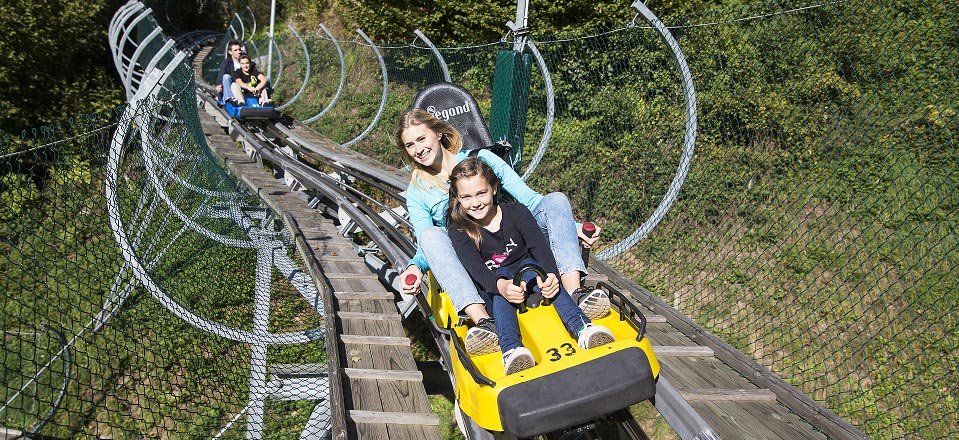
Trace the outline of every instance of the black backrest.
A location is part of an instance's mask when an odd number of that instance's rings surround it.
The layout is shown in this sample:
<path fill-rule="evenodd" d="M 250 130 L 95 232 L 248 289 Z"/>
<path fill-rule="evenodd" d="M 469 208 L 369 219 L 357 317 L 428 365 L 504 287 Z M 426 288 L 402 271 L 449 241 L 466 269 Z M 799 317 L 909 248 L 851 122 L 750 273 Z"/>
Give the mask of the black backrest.
<path fill-rule="evenodd" d="M 457 129 L 463 138 L 464 150 L 484 148 L 493 144 L 492 136 L 475 100 L 467 90 L 455 84 L 442 82 L 427 86 L 420 90 L 415 97 L 411 108 L 422 108 L 439 119 L 447 121 Z"/>

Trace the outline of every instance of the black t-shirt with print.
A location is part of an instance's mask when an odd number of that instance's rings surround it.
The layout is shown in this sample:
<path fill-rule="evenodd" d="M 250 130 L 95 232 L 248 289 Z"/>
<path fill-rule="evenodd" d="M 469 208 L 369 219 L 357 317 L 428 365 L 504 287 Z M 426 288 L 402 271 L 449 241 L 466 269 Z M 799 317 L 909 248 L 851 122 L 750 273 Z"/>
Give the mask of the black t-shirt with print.
<path fill-rule="evenodd" d="M 516 203 L 498 205 L 502 212 L 500 229 L 494 233 L 481 228 L 482 238 L 481 248 L 477 249 L 474 243 L 456 222 L 451 222 L 448 228 L 450 239 L 465 269 L 482 290 L 497 293 L 496 282 L 498 278 L 494 271 L 502 267 L 518 270 L 521 262 L 527 258 L 534 258 L 549 273 L 558 274 L 556 263 L 546 238 L 530 211 L 524 205 Z"/>
<path fill-rule="evenodd" d="M 256 88 L 260 80 L 258 77 L 260 73 L 255 66 L 251 66 L 249 73 L 244 73 L 241 69 L 237 69 L 233 72 L 232 76 L 234 81 L 238 79 L 245 85 Z"/>

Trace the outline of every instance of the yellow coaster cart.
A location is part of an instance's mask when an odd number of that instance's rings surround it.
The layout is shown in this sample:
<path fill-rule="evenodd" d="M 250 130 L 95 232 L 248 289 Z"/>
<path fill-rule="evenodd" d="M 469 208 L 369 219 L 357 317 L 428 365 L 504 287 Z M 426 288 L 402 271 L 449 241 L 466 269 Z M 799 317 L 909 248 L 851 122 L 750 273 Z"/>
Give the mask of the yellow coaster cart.
<path fill-rule="evenodd" d="M 571 430 L 584 432 L 597 429 L 602 424 L 614 424 L 624 421 L 621 412 L 631 405 L 654 398 L 659 366 L 645 333 L 646 319 L 639 309 L 623 294 L 605 283 L 599 285 L 609 293 L 612 306 L 610 315 L 593 321 L 610 329 L 616 338 L 615 342 L 588 350 L 582 349 L 567 331 L 553 307 L 530 296 L 527 311 L 518 315 L 523 345 L 533 353 L 537 365 L 521 372 L 506 376 L 500 352 L 476 356 L 467 355 L 463 341 L 468 329 L 467 320 L 460 318 L 446 293 L 441 291 L 435 282 L 430 282 L 426 299 L 434 321 L 448 340 L 449 366 L 454 387 L 461 426 L 466 431 L 486 430 L 495 437 L 529 438 L 542 435 L 548 437 Z M 518 281 L 525 269 L 543 271 L 535 267 L 521 269 L 514 281 Z"/>

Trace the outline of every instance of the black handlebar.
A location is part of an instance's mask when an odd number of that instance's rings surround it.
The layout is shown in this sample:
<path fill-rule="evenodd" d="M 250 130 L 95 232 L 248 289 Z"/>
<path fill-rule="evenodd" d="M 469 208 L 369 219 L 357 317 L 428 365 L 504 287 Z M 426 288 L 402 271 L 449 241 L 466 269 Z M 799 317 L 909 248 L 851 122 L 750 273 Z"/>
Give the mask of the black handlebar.
<path fill-rule="evenodd" d="M 521 266 L 514 276 L 512 281 L 514 286 L 518 286 L 521 284 L 523 275 L 529 271 L 534 271 L 541 279 L 545 280 L 547 276 L 545 270 L 536 264 L 529 263 Z M 527 299 L 524 298 L 523 302 L 519 304 L 519 313 L 527 313 Z M 550 304 L 545 301 L 544 302 L 545 305 Z"/>

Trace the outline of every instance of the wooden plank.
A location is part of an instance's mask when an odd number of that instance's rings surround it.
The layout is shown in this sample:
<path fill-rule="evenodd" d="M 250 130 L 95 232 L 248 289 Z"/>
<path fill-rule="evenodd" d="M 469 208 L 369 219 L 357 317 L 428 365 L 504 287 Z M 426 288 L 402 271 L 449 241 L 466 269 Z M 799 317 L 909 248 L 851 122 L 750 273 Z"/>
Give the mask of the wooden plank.
<path fill-rule="evenodd" d="M 813 429 L 810 425 L 781 405 L 771 402 L 725 402 L 706 401 L 702 402 L 691 402 L 692 407 L 713 427 L 719 432 L 735 433 L 735 438 L 746 440 L 806 440 L 810 439 L 823 440 L 827 438 L 824 434 Z"/>
<path fill-rule="evenodd" d="M 587 275 L 586 279 L 586 283 L 591 285 L 601 281 L 608 282 L 609 278 L 607 274 L 597 273 L 594 272 Z"/>
<path fill-rule="evenodd" d="M 712 357 L 661 357 L 662 368 L 661 373 L 678 389 L 716 388 L 721 389 L 755 389 L 758 388 L 746 378 L 730 368 L 718 358 Z"/>
<path fill-rule="evenodd" d="M 390 424 L 392 425 L 387 425 L 389 434 L 391 440 L 415 440 L 440 439 L 439 426 L 411 425 L 400 425 Z"/>
<path fill-rule="evenodd" d="M 377 321 L 369 320 L 341 319 L 340 322 L 343 334 L 350 335 L 358 335 L 374 337 L 405 337 L 405 331 L 400 321 Z M 378 331 L 370 331 L 368 328 L 375 325 L 383 328 Z"/>
<path fill-rule="evenodd" d="M 669 324 L 665 323 L 648 323 L 646 330 L 646 335 L 654 345 L 687 346 L 700 346 L 696 342 L 677 330 Z"/>
<path fill-rule="evenodd" d="M 711 348 L 702 346 L 653 346 L 653 352 L 657 357 L 662 356 L 706 356 L 711 357 L 715 354 Z"/>
<path fill-rule="evenodd" d="M 354 299 L 348 300 L 337 298 L 337 306 L 339 310 L 353 312 L 379 313 L 381 314 L 386 313 L 399 314 L 394 299 L 358 300 Z"/>
<path fill-rule="evenodd" d="M 326 262 L 345 261 L 363 261 L 351 251 L 348 255 L 338 254 L 340 253 L 320 256 L 318 257 L 319 261 L 326 263 Z"/>
<path fill-rule="evenodd" d="M 382 440 L 390 438 L 389 437 L 388 425 L 381 423 L 377 424 L 367 423 L 357 424 L 350 420 L 355 430 L 355 434 L 350 437 L 361 440 Z"/>
<path fill-rule="evenodd" d="M 771 390 L 758 388 L 750 389 L 729 389 L 707 388 L 698 388 L 694 389 L 683 389 L 679 390 L 684 399 L 690 401 L 776 401 L 776 395 Z"/>
<path fill-rule="evenodd" d="M 667 323 L 667 320 L 665 316 L 661 315 L 644 315 L 646 318 L 647 324 L 651 324 L 656 323 L 656 324 L 663 323 Z"/>
<path fill-rule="evenodd" d="M 381 292 L 386 291 L 378 279 L 331 279 L 329 283 L 334 287 L 334 291 L 343 292 Z"/>
<path fill-rule="evenodd" d="M 335 273 L 325 272 L 324 276 L 329 279 L 369 279 L 376 280 L 378 279 L 378 275 L 367 272 L 365 273 L 357 273 L 345 272 Z"/>
<path fill-rule="evenodd" d="M 332 236 L 320 234 L 307 234 L 306 239 L 309 245 L 313 248 L 320 254 L 331 254 L 335 251 L 339 251 L 341 255 L 348 255 L 354 257 L 358 257 L 357 253 L 352 245 L 338 240 L 333 240 Z"/>
<path fill-rule="evenodd" d="M 348 415 L 354 422 L 359 424 L 368 423 L 380 423 L 404 425 L 422 425 L 439 426 L 439 418 L 436 414 L 430 413 L 397 412 L 375 411 L 351 410 Z"/>
<path fill-rule="evenodd" d="M 422 381 L 423 377 L 422 373 L 419 371 L 393 370 L 371 369 L 349 368 L 345 368 L 344 373 L 352 379 L 380 379 L 387 380 L 410 381 Z"/>
<path fill-rule="evenodd" d="M 359 335 L 342 334 L 338 336 L 342 342 L 346 344 L 380 345 L 410 346 L 410 339 L 406 337 L 371 336 Z"/>
<path fill-rule="evenodd" d="M 334 292 L 334 297 L 341 301 L 354 300 L 395 300 L 395 294 L 385 291 L 367 291 L 365 292 Z"/>
<path fill-rule="evenodd" d="M 307 240 L 317 259 L 325 264 L 331 261 L 345 260 L 355 258 L 356 255 L 351 247 L 331 246 L 324 244 L 317 245 L 316 242 Z M 334 290 L 345 290 L 337 288 L 334 285 Z"/>
<path fill-rule="evenodd" d="M 392 321 L 401 321 L 402 319 L 398 313 L 379 313 L 357 312 L 341 311 L 336 314 L 341 319 L 352 319 L 369 320 Z"/>

